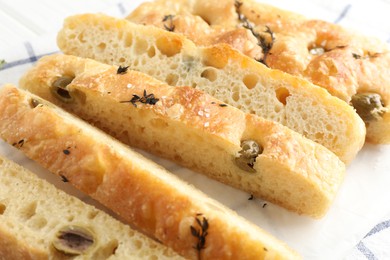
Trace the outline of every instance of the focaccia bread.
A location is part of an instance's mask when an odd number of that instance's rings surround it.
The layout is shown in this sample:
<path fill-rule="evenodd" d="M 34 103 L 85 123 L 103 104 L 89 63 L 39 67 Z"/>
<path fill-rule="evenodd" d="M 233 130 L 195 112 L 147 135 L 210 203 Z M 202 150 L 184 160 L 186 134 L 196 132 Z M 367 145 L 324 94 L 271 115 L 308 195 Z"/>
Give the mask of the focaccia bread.
<path fill-rule="evenodd" d="M 208 197 L 161 167 L 113 139 L 109 136 L 37 96 L 8 85 L 0 89 L 0 135 L 4 140 L 18 148 L 28 156 L 55 174 L 60 176 L 76 187 L 119 215 L 123 220 L 178 252 L 188 259 L 297 259 L 298 255 L 284 244 L 224 206 Z"/>
<path fill-rule="evenodd" d="M 330 95 L 327 91 L 304 80 L 279 71 L 270 69 L 224 44 L 210 47 L 197 47 L 190 41 L 178 34 L 168 32 L 152 26 L 137 25 L 128 21 L 98 14 L 85 14 L 67 18 L 62 29 L 58 35 L 58 44 L 63 53 L 90 58 L 106 63 L 127 66 L 131 69 L 138 70 L 174 86 L 189 86 L 203 91 L 228 104 L 238 108 L 245 112 L 281 123 L 310 139 L 323 145 L 340 157 L 342 161 L 349 163 L 356 155 L 363 145 L 365 137 L 365 128 L 363 122 L 351 107 L 339 99 Z"/>
<path fill-rule="evenodd" d="M 225 1 L 215 0 L 159 0 L 143 3 L 126 18 L 141 24 L 152 24 L 161 28 L 183 34 L 199 45 L 206 46 L 218 43 L 227 43 L 250 57 L 263 63 L 272 68 L 305 78 L 313 83 L 326 89 L 332 94 L 353 105 L 366 123 L 367 127 L 367 140 L 374 143 L 390 143 L 390 50 L 387 44 L 371 37 L 366 37 L 347 30 L 338 25 L 318 20 L 308 19 L 303 16 L 251 0 L 229 0 Z"/>
<path fill-rule="evenodd" d="M 142 234 L 92 206 L 86 204 L 78 199 L 67 194 L 15 163 L 0 156 L 0 260 L 11 259 L 116 259 L 120 260 L 129 259 L 184 259 L 170 249 Z"/>
<path fill-rule="evenodd" d="M 338 157 L 324 147 L 273 121 L 263 119 L 243 112 L 191 87 L 172 87 L 145 74 L 100 63 L 96 61 L 68 55 L 53 55 L 42 58 L 37 65 L 23 76 L 20 82 L 21 87 L 77 115 L 107 132 L 125 143 L 169 159 L 217 180 L 301 214 L 317 217 L 321 217 L 327 212 L 344 177 L 345 167 Z"/>

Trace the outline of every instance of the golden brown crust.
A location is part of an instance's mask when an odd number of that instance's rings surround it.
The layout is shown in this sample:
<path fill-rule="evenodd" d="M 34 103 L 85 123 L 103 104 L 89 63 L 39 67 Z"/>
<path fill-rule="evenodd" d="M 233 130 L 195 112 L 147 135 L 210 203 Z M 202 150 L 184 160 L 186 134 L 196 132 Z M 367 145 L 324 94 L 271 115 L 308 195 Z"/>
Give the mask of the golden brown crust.
<path fill-rule="evenodd" d="M 91 60 L 65 55 L 54 55 L 43 58 L 36 67 L 27 73 L 21 81 L 21 86 L 99 126 L 126 143 L 159 155 L 196 170 L 220 181 L 243 190 L 255 196 L 264 198 L 296 212 L 316 217 L 323 216 L 329 207 L 343 178 L 345 169 L 343 163 L 330 151 L 277 123 L 244 113 L 237 109 L 227 105 L 220 106 L 220 101 L 196 89 L 189 87 L 176 88 L 160 82 L 144 74 L 130 70 L 124 74 L 117 74 L 117 67 L 103 64 Z M 255 173 L 249 173 L 240 169 L 233 161 L 241 149 L 240 142 L 246 140 L 254 140 L 264 148 L 254 164 Z M 76 78 L 66 87 L 70 94 L 76 93 L 85 95 L 85 104 L 76 102 L 66 103 L 56 98 L 51 92 L 51 87 L 56 78 L 69 73 Z M 144 91 L 160 100 L 154 105 L 138 103 L 133 106 L 129 100 L 135 95 L 142 97 Z M 106 110 L 112 113 L 111 120 L 104 116 Z M 204 153 L 196 152 L 204 146 Z M 102 104 L 103 109 L 92 109 Z"/>
<path fill-rule="evenodd" d="M 197 191 L 160 167 L 77 119 L 39 98 L 9 86 L 1 88 L 0 103 L 0 135 L 10 144 L 24 140 L 23 145 L 18 148 L 45 167 L 54 173 L 63 175 L 75 186 L 113 210 L 128 222 L 189 258 L 194 259 L 198 258 L 197 251 L 193 248 L 198 239 L 191 235 L 190 226 L 198 227 L 195 218 L 207 218 L 209 226 L 205 249 L 201 250 L 202 258 L 218 259 L 259 258 L 273 257 L 277 259 L 298 257 L 294 252 L 255 226 L 250 224 L 231 211 Z M 31 97 L 37 100 L 44 105 L 31 106 Z M 70 153 L 63 153 L 66 148 Z"/>
<path fill-rule="evenodd" d="M 365 136 L 365 128 L 363 122 L 351 107 L 341 100 L 332 96 L 325 90 L 301 78 L 292 76 L 278 70 L 268 69 L 262 64 L 236 51 L 226 44 L 220 44 L 209 47 L 198 47 L 181 35 L 172 33 L 150 26 L 140 26 L 124 20 L 97 14 L 86 14 L 70 17 L 64 22 L 64 27 L 58 35 L 58 45 L 64 53 L 95 59 L 104 63 L 128 66 L 132 69 L 146 73 L 173 86 L 192 86 L 209 94 L 229 104 L 239 108 L 246 113 L 253 113 L 265 118 L 279 122 L 310 139 L 323 145 L 339 156 L 343 162 L 347 163 L 351 162 L 363 145 Z M 203 73 L 211 70 L 215 77 L 209 81 Z M 83 41 L 79 41 L 80 35 L 84 36 Z"/>
<path fill-rule="evenodd" d="M 166 14 L 173 15 L 172 23 L 175 27 L 175 32 L 183 34 L 199 45 L 209 45 L 219 42 L 228 43 L 245 54 L 255 59 L 265 59 L 265 63 L 272 68 L 279 69 L 288 73 L 306 78 L 315 84 L 327 89 L 331 94 L 349 102 L 352 96 L 358 93 L 372 92 L 381 95 L 384 104 L 387 108 L 386 114 L 390 113 L 390 56 L 389 48 L 385 43 L 347 31 L 341 26 L 318 20 L 310 20 L 302 16 L 264 4 L 249 0 L 238 1 L 234 0 L 226 1 L 222 5 L 219 0 L 207 1 L 191 1 L 187 0 L 173 1 L 158 0 L 154 2 L 143 3 L 126 18 L 138 23 L 155 25 L 163 29 L 165 23 L 160 17 Z M 390 143 L 390 123 L 384 118 L 369 124 L 367 135 L 367 140 L 377 143 Z M 264 56 L 264 50 L 253 35 L 241 32 L 246 18 L 253 25 L 254 31 L 270 39 L 268 35 L 261 33 L 270 28 L 274 33 L 275 41 L 268 55 Z M 196 33 L 187 33 L 190 25 Z M 209 22 L 208 27 L 201 18 Z M 211 19 L 218 15 L 219 19 Z"/>

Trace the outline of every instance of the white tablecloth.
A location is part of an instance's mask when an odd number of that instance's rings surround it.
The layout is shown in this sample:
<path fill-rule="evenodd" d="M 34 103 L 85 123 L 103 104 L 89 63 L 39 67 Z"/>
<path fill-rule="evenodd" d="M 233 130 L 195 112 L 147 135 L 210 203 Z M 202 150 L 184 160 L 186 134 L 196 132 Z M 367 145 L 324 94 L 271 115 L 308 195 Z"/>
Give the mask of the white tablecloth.
<path fill-rule="evenodd" d="M 262 211 L 262 201 L 247 204 L 247 194 L 241 193 L 165 161 L 152 156 L 151 158 L 162 164 L 171 171 L 198 187 L 202 186 L 203 191 L 235 210 L 240 214 L 287 242 L 307 259 L 390 259 L 390 193 L 385 191 L 390 185 L 390 178 L 384 174 L 390 175 L 390 164 L 385 161 L 390 161 L 390 146 L 376 147 L 367 145 L 356 159 L 362 162 L 374 162 L 372 170 L 361 172 L 365 165 L 354 162 L 348 169 L 348 175 L 333 208 L 323 220 L 317 221 L 283 212 L 283 217 L 275 220 L 274 217 L 281 209 L 273 205 L 268 206 L 260 221 L 254 211 Z M 0 85 L 7 83 L 17 84 L 18 78 L 41 56 L 58 51 L 55 42 L 55 36 L 66 16 L 78 13 L 99 11 L 122 18 L 142 1 L 138 0 L 121 1 L 117 0 L 88 0 L 82 1 L 70 0 L 52 1 L 48 0 L 30 1 L 16 0 L 10 1 L 0 0 L 0 60 L 4 59 L 7 63 L 0 72 Z M 320 0 L 310 1 L 266 0 L 265 2 L 301 13 L 311 17 L 331 21 L 379 38 L 390 43 L 390 0 L 352 1 L 324 1 Z M 5 143 L 0 143 L 0 153 L 36 171 L 43 171 L 39 167 L 30 162 L 15 150 L 5 148 Z M 344 201 L 352 201 L 349 196 L 358 189 L 367 194 L 356 194 L 356 205 L 345 207 Z M 235 201 L 218 195 L 225 193 L 234 194 Z M 320 239 L 322 247 L 311 241 L 313 238 Z M 332 221 L 337 228 L 333 230 L 323 230 L 332 227 Z M 298 241 L 291 241 L 293 237 L 299 237 Z M 366 181 L 369 174 L 372 181 Z M 70 191 L 79 196 L 78 192 Z"/>

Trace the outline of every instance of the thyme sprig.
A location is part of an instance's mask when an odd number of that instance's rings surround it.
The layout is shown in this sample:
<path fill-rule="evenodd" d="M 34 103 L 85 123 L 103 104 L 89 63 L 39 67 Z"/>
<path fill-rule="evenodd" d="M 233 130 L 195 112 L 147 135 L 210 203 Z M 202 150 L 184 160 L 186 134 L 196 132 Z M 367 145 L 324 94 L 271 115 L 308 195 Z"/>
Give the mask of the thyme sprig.
<path fill-rule="evenodd" d="M 168 31 L 173 32 L 175 28 L 175 24 L 174 26 L 173 21 L 174 15 L 170 14 L 172 15 L 166 15 L 164 16 L 162 21 L 164 22 L 164 28 Z M 168 22 L 168 25 L 165 23 Z"/>
<path fill-rule="evenodd" d="M 127 101 L 122 101 L 119 103 L 132 103 L 136 108 L 137 106 L 136 102 L 139 102 L 145 104 L 155 105 L 159 100 L 158 98 L 155 98 L 154 94 L 147 94 L 146 90 L 143 91 L 143 96 L 141 97 L 135 94 L 133 94 L 133 96 L 131 100 Z"/>
<path fill-rule="evenodd" d="M 198 239 L 196 246 L 194 246 L 194 250 L 195 248 L 198 252 L 199 257 L 200 259 L 200 254 L 201 250 L 205 248 L 206 238 L 207 234 L 208 236 L 208 231 L 209 225 L 208 221 L 203 215 L 202 220 L 200 218 L 201 214 L 197 214 L 196 219 L 195 217 L 196 222 L 199 227 L 200 228 L 197 228 L 191 225 L 190 227 L 191 233 L 192 235 Z"/>
<path fill-rule="evenodd" d="M 262 34 L 256 31 L 253 23 L 249 21 L 249 20 L 245 15 L 241 13 L 241 8 L 243 4 L 243 3 L 237 0 L 236 0 L 234 4 L 235 5 L 235 9 L 238 16 L 238 20 L 241 22 L 241 26 L 246 29 L 250 31 L 252 34 L 257 40 L 257 44 L 262 48 L 263 56 L 262 58 L 258 59 L 256 59 L 257 61 L 262 63 L 268 67 L 266 63 L 266 58 L 273 46 L 275 40 L 275 36 L 272 30 L 267 26 L 266 27 L 265 25 L 266 29 Z M 269 35 L 269 36 L 271 40 L 267 40 L 267 38 L 264 34 L 264 33 Z"/>

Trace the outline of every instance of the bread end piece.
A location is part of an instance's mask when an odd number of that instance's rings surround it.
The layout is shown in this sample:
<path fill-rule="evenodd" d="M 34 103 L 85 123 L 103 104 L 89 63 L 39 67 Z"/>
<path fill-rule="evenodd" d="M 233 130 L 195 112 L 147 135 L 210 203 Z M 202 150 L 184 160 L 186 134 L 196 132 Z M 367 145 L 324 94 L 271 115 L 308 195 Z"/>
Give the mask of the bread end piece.
<path fill-rule="evenodd" d="M 67 194 L 10 160 L 0 157 L 0 259 L 65 259 L 67 255 L 56 249 L 54 243 L 60 231 L 68 230 L 72 227 L 86 229 L 92 235 L 93 243 L 83 254 L 75 255 L 73 259 L 126 259 L 130 258 L 147 259 L 155 257 L 159 259 L 184 259 L 170 249 L 134 230 L 105 213 Z"/>

